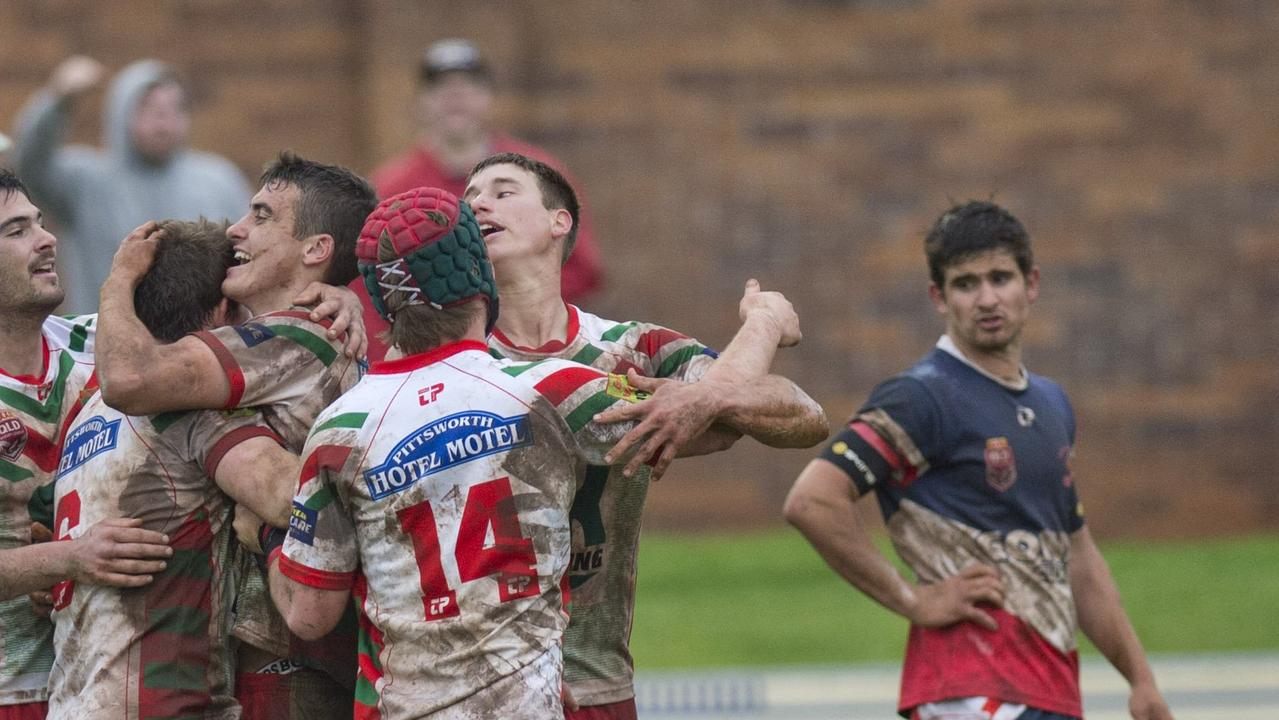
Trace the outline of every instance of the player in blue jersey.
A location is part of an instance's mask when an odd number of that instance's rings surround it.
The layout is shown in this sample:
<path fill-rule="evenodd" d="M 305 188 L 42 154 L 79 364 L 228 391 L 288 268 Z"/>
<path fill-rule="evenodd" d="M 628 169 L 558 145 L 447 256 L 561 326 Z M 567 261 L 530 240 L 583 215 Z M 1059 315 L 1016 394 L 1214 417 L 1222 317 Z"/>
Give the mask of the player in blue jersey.
<path fill-rule="evenodd" d="M 1028 372 L 1022 363 L 1021 333 L 1038 293 L 1039 274 L 1025 229 L 1015 217 L 991 202 L 970 202 L 944 212 L 927 236 L 925 247 L 931 278 L 929 295 L 947 327 L 936 348 L 908 370 L 880 384 L 850 422 L 801 473 L 786 501 L 785 514 L 842 577 L 889 609 L 911 620 L 898 710 L 903 717 L 986 720 L 1082 718 L 1075 635 L 1080 628 L 1131 684 L 1130 713 L 1139 720 L 1171 719 L 1107 566 L 1084 523 L 1069 465 L 1075 442 L 1075 419 L 1068 398 L 1057 383 Z M 872 543 L 854 508 L 858 498 L 874 492 L 896 551 L 919 579 L 915 584 L 903 578 Z"/>

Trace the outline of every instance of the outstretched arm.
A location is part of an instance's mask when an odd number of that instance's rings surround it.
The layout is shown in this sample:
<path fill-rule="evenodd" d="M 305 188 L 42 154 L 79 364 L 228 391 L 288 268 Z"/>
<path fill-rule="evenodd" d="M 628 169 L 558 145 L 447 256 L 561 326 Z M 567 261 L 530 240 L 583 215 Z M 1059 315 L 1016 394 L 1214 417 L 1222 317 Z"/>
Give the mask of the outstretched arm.
<path fill-rule="evenodd" d="M 1004 589 L 997 570 L 979 563 L 968 566 L 959 574 L 937 583 L 913 584 L 901 576 L 891 562 L 875 546 L 857 513 L 856 504 L 858 493 L 850 478 L 833 464 L 823 459 L 815 459 L 800 473 L 785 502 L 784 515 L 789 523 L 797 528 L 840 576 L 883 606 L 920 626 L 939 627 L 967 620 L 991 630 L 997 629 L 996 621 L 977 605 L 982 602 L 1002 607 Z"/>
<path fill-rule="evenodd" d="M 1070 579 L 1081 629 L 1131 686 L 1129 710 L 1135 720 L 1171 720 L 1172 715 L 1161 695 L 1141 644 L 1123 607 L 1119 592 L 1106 562 L 1092 538 L 1086 526 L 1071 535 Z"/>
<path fill-rule="evenodd" d="M 160 533 L 140 528 L 141 520 L 128 518 L 103 520 L 92 527 L 81 537 L 71 540 L 41 543 L 0 552 L 0 600 L 45 590 L 57 583 L 69 579 L 120 587 L 137 587 L 151 583 L 154 574 L 164 571 L 166 558 L 172 555 L 168 537 Z"/>

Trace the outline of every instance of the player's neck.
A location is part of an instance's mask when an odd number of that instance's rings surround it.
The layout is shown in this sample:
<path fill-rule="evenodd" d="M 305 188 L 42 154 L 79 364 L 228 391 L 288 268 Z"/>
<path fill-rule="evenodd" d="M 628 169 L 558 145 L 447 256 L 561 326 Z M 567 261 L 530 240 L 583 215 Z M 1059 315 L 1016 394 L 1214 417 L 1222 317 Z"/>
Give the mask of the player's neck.
<path fill-rule="evenodd" d="M 1020 342 L 1015 340 L 998 349 L 985 349 L 972 347 L 955 340 L 955 336 L 951 334 L 951 338 L 955 343 L 955 347 L 967 361 L 1004 383 L 1015 384 L 1024 380 L 1021 346 Z"/>
<path fill-rule="evenodd" d="M 46 315 L 38 317 L 30 314 L 8 311 L 0 313 L 0 369 L 11 376 L 37 376 L 43 368 L 42 337 L 42 324 Z"/>
<path fill-rule="evenodd" d="M 293 299 L 299 295 L 312 281 L 319 278 L 299 277 L 282 284 L 261 291 L 248 298 L 239 299 L 240 304 L 245 308 L 247 317 L 255 317 L 269 313 L 287 310 L 294 306 Z"/>
<path fill-rule="evenodd" d="M 518 346 L 530 348 L 538 348 L 552 341 L 568 342 L 567 332 L 569 313 L 556 285 L 551 292 L 544 286 L 507 287 L 499 282 L 501 291 L 497 327 L 508 340 Z"/>

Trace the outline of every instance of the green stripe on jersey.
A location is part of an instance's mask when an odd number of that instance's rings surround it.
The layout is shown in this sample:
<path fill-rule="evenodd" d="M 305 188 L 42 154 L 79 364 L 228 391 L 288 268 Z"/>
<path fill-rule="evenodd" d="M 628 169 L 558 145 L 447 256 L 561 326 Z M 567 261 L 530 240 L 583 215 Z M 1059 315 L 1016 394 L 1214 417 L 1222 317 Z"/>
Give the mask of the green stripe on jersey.
<path fill-rule="evenodd" d="M 576 433 L 590 421 L 596 413 L 601 412 L 619 400 L 605 392 L 598 392 L 590 397 L 569 413 L 565 419 L 572 432 Z"/>
<path fill-rule="evenodd" d="M 569 360 L 590 366 L 604 352 L 599 348 L 589 344 L 584 347 Z"/>
<path fill-rule="evenodd" d="M 71 355 L 67 353 L 58 353 L 59 368 L 52 390 L 43 404 L 26 395 L 6 388 L 0 388 L 0 402 L 41 422 L 50 423 L 56 422 L 60 413 L 67 379 L 75 363 Z"/>
<path fill-rule="evenodd" d="M 0 478 L 15 483 L 24 481 L 33 477 L 33 472 L 6 460 L 0 459 Z"/>
<path fill-rule="evenodd" d="M 151 419 L 151 424 L 156 431 L 162 433 L 179 420 L 191 411 L 171 411 L 152 416 Z"/>
<path fill-rule="evenodd" d="M 152 626 L 147 632 L 161 632 L 190 637 L 202 637 L 208 633 L 210 617 L 208 613 L 196 607 L 175 606 L 166 608 L 152 608 L 148 613 L 148 619 Z"/>
<path fill-rule="evenodd" d="M 502 359 L 506 359 L 504 355 L 499 351 L 495 348 L 489 346 L 488 351 L 493 358 L 501 360 Z"/>
<path fill-rule="evenodd" d="M 266 326 L 274 333 L 290 339 L 315 354 L 327 368 L 337 356 L 337 351 L 324 339 L 302 328 L 292 325 L 279 324 Z"/>
<path fill-rule="evenodd" d="M 323 484 L 319 490 L 308 498 L 304 503 L 305 507 L 318 511 L 323 509 L 333 502 L 334 497 L 331 489 L 331 485 Z"/>
<path fill-rule="evenodd" d="M 144 663 L 142 681 L 144 687 L 154 689 L 207 691 L 206 667 L 199 664 L 189 664 L 164 661 Z"/>
<path fill-rule="evenodd" d="M 359 429 L 368 417 L 368 413 L 344 413 L 331 418 L 312 430 L 312 433 L 317 433 L 328 429 L 339 428 Z"/>
<path fill-rule="evenodd" d="M 677 369 L 687 362 L 694 356 L 702 352 L 702 347 L 696 344 L 690 344 L 667 357 L 660 365 L 656 374 L 657 377 L 664 378 L 671 376 Z"/>
<path fill-rule="evenodd" d="M 166 560 L 167 565 L 163 575 L 171 577 L 183 577 L 209 579 L 212 573 L 209 550 L 205 548 L 194 548 L 190 549 L 175 549 L 170 557 Z"/>
<path fill-rule="evenodd" d="M 629 330 L 636 327 L 637 323 L 633 321 L 616 325 L 601 335 L 601 340 L 612 342 L 616 341 Z"/>
<path fill-rule="evenodd" d="M 88 334 L 88 323 L 83 324 L 78 324 L 74 325 L 70 333 L 69 344 L 70 350 L 84 352 Z"/>
<path fill-rule="evenodd" d="M 541 361 L 534 362 L 520 365 L 514 365 L 502 368 L 503 372 L 513 377 L 516 377 L 541 363 Z"/>

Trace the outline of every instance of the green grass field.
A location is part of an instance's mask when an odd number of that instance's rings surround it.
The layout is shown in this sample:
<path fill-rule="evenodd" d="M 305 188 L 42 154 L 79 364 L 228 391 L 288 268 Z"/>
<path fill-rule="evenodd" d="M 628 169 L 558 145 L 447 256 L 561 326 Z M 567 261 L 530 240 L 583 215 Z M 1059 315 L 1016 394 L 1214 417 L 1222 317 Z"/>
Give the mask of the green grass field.
<path fill-rule="evenodd" d="M 907 624 L 841 581 L 795 531 L 781 530 L 758 534 L 723 536 L 646 535 L 641 543 L 637 609 L 631 644 L 638 668 L 652 668 L 818 664 L 900 660 Z M 1279 535 L 1235 539 L 1154 543 L 1100 542 L 1138 632 L 1151 653 L 1279 649 Z"/>

